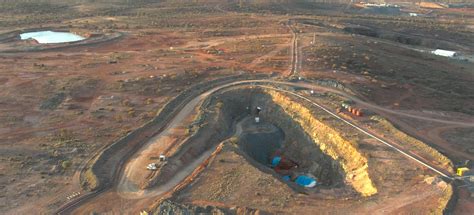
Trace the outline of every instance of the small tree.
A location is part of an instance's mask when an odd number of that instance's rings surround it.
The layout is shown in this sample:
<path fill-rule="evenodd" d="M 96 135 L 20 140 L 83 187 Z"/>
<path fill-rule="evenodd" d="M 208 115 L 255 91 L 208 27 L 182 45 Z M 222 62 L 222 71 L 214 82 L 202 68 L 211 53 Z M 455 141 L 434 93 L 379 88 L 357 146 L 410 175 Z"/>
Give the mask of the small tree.
<path fill-rule="evenodd" d="M 62 168 L 65 169 L 69 168 L 72 164 L 72 161 L 66 160 L 67 161 L 63 161 L 61 164 Z"/>

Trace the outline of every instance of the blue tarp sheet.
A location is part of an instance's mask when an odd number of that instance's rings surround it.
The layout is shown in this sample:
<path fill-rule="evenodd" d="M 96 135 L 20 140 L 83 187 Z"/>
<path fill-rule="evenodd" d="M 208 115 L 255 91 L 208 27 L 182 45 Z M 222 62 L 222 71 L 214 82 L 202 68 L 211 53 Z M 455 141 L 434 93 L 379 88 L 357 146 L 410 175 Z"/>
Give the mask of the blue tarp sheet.
<path fill-rule="evenodd" d="M 271 165 L 272 167 L 276 167 L 280 162 L 281 161 L 281 157 L 279 156 L 277 156 L 273 158 L 272 161 Z"/>
<path fill-rule="evenodd" d="M 316 186 L 316 180 L 310 177 L 303 175 L 301 175 L 296 178 L 295 183 L 296 183 L 301 186 L 308 187 L 312 187 Z"/>

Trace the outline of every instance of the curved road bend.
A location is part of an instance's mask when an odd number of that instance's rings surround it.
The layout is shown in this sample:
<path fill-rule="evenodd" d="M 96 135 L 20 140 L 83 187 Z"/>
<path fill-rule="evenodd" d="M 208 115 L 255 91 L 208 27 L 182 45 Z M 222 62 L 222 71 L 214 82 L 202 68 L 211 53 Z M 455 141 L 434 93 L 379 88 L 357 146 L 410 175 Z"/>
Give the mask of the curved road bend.
<path fill-rule="evenodd" d="M 68 214 L 80 205 L 93 199 L 112 188 L 118 188 L 118 191 L 122 194 L 133 194 L 128 197 L 131 198 L 141 198 L 140 195 L 154 195 L 146 191 L 139 191 L 136 186 L 130 183 L 123 175 L 126 174 L 130 174 L 130 167 L 127 171 L 127 161 L 121 161 L 118 167 L 117 173 L 112 181 L 112 186 L 90 193 L 84 195 L 68 203 L 57 210 L 55 214 Z M 168 134 L 171 130 L 175 128 L 205 99 L 210 95 L 215 92 L 222 89 L 239 85 L 249 83 L 253 83 L 260 80 L 244 80 L 224 84 L 213 88 L 205 92 L 194 98 L 180 109 L 179 109 L 177 114 L 168 122 L 163 131 L 157 134 L 143 147 L 137 152 L 135 154 L 142 152 L 148 148 L 153 146 L 157 139 Z M 167 182 L 165 187 L 173 187 L 173 184 L 177 183 L 180 181 Z M 181 173 L 176 176 L 179 178 L 185 178 L 186 174 L 181 176 Z M 160 190 L 160 187 L 155 189 L 161 193 L 167 189 Z M 206 156 L 198 158 L 204 160 L 205 160 Z M 187 170 L 191 172 L 195 169 Z M 209 151 L 205 153 L 211 154 Z"/>
<path fill-rule="evenodd" d="M 119 194 L 124 198 L 142 198 L 158 196 L 172 189 L 188 176 L 190 174 L 205 160 L 209 157 L 214 150 L 214 147 L 201 155 L 197 158 L 189 165 L 184 169 L 180 170 L 172 180 L 167 182 L 164 184 L 148 190 L 139 190 L 134 186 L 130 187 L 130 183 L 127 179 L 128 174 L 126 167 L 124 172 L 120 176 L 121 178 L 116 188 Z M 290 91 L 264 85 L 254 85 L 259 87 L 278 91 L 293 95 L 306 101 L 316 107 L 321 109 L 339 120 L 383 144 L 391 148 L 419 164 L 431 170 L 445 178 L 452 180 L 453 178 L 443 171 L 423 161 L 423 159 L 416 156 L 386 141 L 381 138 L 376 136 L 365 129 L 358 126 L 339 116 L 333 112 L 310 99 L 301 95 Z M 202 94 L 194 99 L 186 105 L 170 123 L 164 131 L 152 139 L 158 139 L 172 129 L 177 127 L 200 103 L 210 95 L 218 90 L 239 85 L 246 85 L 261 82 L 260 80 L 246 80 L 242 81 L 238 81 L 214 88 Z M 137 154 L 152 146 L 153 143 L 159 143 L 159 141 L 149 141 Z M 282 82 L 283 85 L 292 85 L 293 83 Z M 240 131 L 238 122 L 236 132 Z"/>

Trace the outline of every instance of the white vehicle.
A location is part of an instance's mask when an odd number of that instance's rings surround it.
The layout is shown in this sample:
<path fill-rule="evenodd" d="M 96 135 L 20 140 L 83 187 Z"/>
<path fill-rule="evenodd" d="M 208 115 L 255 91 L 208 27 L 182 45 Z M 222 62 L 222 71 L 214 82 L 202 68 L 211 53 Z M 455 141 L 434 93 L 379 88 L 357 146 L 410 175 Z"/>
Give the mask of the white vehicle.
<path fill-rule="evenodd" d="M 157 170 L 157 168 L 156 163 L 151 163 L 147 165 L 147 169 L 150 170 Z"/>
<path fill-rule="evenodd" d="M 259 117 L 255 117 L 255 122 L 258 123 L 260 122 L 260 118 Z"/>

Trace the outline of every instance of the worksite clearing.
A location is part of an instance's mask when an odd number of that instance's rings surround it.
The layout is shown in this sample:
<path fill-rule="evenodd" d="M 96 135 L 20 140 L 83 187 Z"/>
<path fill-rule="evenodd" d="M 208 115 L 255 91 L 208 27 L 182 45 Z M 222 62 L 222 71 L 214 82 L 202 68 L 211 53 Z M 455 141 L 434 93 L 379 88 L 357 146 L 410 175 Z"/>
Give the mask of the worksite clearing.
<path fill-rule="evenodd" d="M 0 199 L 1 214 L 473 214 L 474 210 L 474 108 L 474 4 L 459 1 L 446 3 L 399 1 L 349 3 L 345 1 L 221 1 L 207 0 L 195 2 L 139 0 L 81 1 L 77 0 L 59 1 L 0 0 Z"/>

